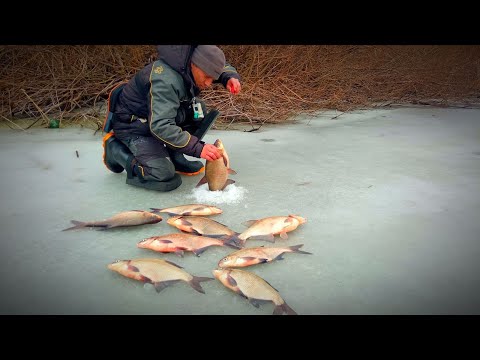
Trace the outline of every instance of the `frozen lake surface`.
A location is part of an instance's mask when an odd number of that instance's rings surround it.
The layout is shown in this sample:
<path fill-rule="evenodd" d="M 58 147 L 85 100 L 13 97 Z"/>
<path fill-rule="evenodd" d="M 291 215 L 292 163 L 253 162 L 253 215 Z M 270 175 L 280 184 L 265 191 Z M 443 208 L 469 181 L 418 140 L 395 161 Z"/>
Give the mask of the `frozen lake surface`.
<path fill-rule="evenodd" d="M 144 238 L 179 231 L 166 223 L 167 213 L 158 224 L 98 231 L 90 228 L 64 232 L 72 220 L 88 221 L 105 219 L 121 211 L 168 207 L 210 200 L 224 212 L 211 218 L 238 232 L 245 230 L 244 221 L 293 213 L 305 217 L 308 222 L 291 232 L 285 241 L 276 236 L 276 245 L 304 245 L 302 249 L 314 255 L 284 254 L 284 260 L 246 268 L 268 281 L 298 314 L 480 314 L 480 109 L 395 108 L 352 112 L 332 120 L 335 112 L 325 112 L 314 118 L 300 118 L 296 124 L 264 126 L 254 132 L 211 130 L 204 140 L 213 143 L 218 137 L 224 142 L 236 175 L 230 175 L 236 182 L 224 197 L 212 197 L 194 188 L 201 176 L 183 177 L 183 184 L 173 192 L 161 193 L 125 185 L 125 172 L 116 175 L 105 168 L 102 161 L 102 133 L 83 128 L 13 130 L 0 129 L 1 202 L 0 209 L 1 242 L 0 255 L 0 314 L 232 314 L 271 315 L 274 304 L 264 304 L 257 308 L 215 280 L 201 283 L 206 294 L 200 294 L 182 281 L 158 293 L 149 285 L 127 278 L 107 269 L 107 265 L 116 259 L 163 258 L 182 266 L 193 275 L 210 277 L 219 260 L 233 250 L 227 247 L 210 247 L 198 257 L 189 252 L 182 258 L 174 254 L 163 254 L 135 247 Z M 274 245 L 263 241 L 248 241 L 247 246 Z"/>

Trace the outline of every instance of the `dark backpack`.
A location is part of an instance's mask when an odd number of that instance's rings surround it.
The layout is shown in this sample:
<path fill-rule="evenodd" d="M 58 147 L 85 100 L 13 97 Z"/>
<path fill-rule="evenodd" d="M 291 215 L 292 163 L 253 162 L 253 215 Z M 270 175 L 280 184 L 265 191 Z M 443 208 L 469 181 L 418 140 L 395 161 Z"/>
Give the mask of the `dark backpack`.
<path fill-rule="evenodd" d="M 107 111 L 103 127 L 103 131 L 107 133 L 111 131 L 113 127 L 113 119 L 115 115 L 113 111 L 114 111 L 117 100 L 127 82 L 122 82 L 118 84 L 110 91 L 110 93 L 108 97 L 107 107 Z"/>

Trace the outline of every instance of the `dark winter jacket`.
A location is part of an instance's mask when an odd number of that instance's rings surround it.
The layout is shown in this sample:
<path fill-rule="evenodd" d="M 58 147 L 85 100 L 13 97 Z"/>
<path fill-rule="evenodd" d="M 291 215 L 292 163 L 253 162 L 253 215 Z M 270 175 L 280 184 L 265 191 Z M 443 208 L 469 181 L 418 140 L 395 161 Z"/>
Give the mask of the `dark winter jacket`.
<path fill-rule="evenodd" d="M 199 158 L 205 143 L 180 127 L 193 118 L 192 101 L 200 92 L 195 85 L 191 71 L 191 56 L 195 47 L 191 45 L 159 45 L 157 49 L 159 55 L 157 60 L 141 69 L 127 84 L 123 89 L 115 106 L 116 119 L 113 125 L 114 133 L 127 133 L 133 135 L 154 136 L 169 147 L 185 154 Z M 216 82 L 221 83 L 226 87 L 228 80 L 233 77 L 240 80 L 240 76 L 232 65 L 226 64 L 224 71 Z"/>

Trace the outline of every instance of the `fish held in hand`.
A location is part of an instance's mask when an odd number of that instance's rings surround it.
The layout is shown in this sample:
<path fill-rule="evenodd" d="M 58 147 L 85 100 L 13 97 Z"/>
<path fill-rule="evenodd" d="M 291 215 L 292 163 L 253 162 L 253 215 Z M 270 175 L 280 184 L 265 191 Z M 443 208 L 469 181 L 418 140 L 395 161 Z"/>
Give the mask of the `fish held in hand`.
<path fill-rule="evenodd" d="M 249 300 L 252 305 L 258 308 L 261 303 L 268 302 L 272 302 L 275 306 L 273 314 L 278 315 L 285 313 L 289 315 L 296 315 L 297 313 L 283 300 L 278 291 L 274 288 L 266 281 L 257 275 L 248 271 L 237 269 L 215 269 L 213 272 L 214 276 L 226 287 Z"/>
<path fill-rule="evenodd" d="M 208 277 L 200 277 L 194 276 L 187 272 L 180 266 L 167 260 L 151 258 L 139 258 L 141 259 L 117 260 L 107 265 L 107 268 L 129 278 L 153 285 L 158 293 L 165 288 L 179 281 L 183 281 L 189 284 L 192 288 L 201 293 L 206 294 L 200 283 L 205 281 L 214 280 L 214 278 Z"/>
<path fill-rule="evenodd" d="M 224 190 L 224 188 L 230 184 L 236 183 L 235 181 L 228 178 L 228 174 L 237 174 L 234 170 L 230 168 L 230 162 L 228 154 L 221 140 L 217 139 L 213 145 L 218 148 L 222 155 L 222 157 L 216 160 L 206 160 L 205 170 L 205 174 L 195 187 L 198 187 L 208 182 L 208 187 L 210 191 Z"/>
<path fill-rule="evenodd" d="M 137 248 L 144 248 L 159 252 L 166 253 L 172 252 L 182 257 L 183 257 L 185 251 L 193 252 L 197 257 L 208 248 L 212 246 L 225 246 L 224 241 L 210 237 L 184 233 L 173 233 L 160 236 L 155 236 L 144 239 L 137 244 Z"/>
<path fill-rule="evenodd" d="M 288 253 L 313 254 L 305 251 L 299 250 L 303 245 L 303 244 L 286 247 L 259 247 L 245 248 L 234 252 L 228 255 L 218 262 L 218 266 L 222 268 L 233 267 L 246 267 L 262 263 L 266 263 L 278 260 L 283 260 L 283 254 Z"/>
<path fill-rule="evenodd" d="M 64 229 L 62 231 L 77 229 L 88 227 L 96 227 L 102 230 L 114 228 L 119 227 L 124 227 L 158 223 L 158 222 L 162 221 L 162 217 L 156 213 L 140 210 L 132 210 L 119 213 L 107 219 L 99 221 L 91 221 L 83 222 L 75 220 L 71 221 L 75 226 Z"/>
<path fill-rule="evenodd" d="M 181 205 L 179 206 L 160 209 L 156 208 L 150 208 L 155 212 L 167 213 L 172 216 L 178 215 L 193 216 L 203 216 L 214 215 L 222 213 L 222 209 L 218 207 L 209 205 L 201 204 L 189 204 L 185 205 Z"/>

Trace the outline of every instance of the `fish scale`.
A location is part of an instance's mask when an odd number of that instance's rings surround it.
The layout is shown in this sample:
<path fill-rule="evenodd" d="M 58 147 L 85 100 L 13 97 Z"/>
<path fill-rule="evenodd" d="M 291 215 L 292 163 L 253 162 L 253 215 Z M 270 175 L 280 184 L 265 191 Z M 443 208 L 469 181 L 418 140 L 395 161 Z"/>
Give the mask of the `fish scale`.
<path fill-rule="evenodd" d="M 284 259 L 280 256 L 285 253 L 289 253 L 312 254 L 298 249 L 304 245 L 302 244 L 285 247 L 258 247 L 246 248 L 234 252 L 221 259 L 218 264 L 219 267 L 245 267 L 266 262 L 271 262 L 278 259 Z"/>
<path fill-rule="evenodd" d="M 275 306 L 273 314 L 278 315 L 285 313 L 292 315 L 298 314 L 285 302 L 276 289 L 271 286 L 267 281 L 255 274 L 247 271 L 236 269 L 220 269 L 213 270 L 214 277 L 218 280 L 226 287 L 248 298 L 251 304 L 259 308 L 260 302 L 273 302 Z"/>

